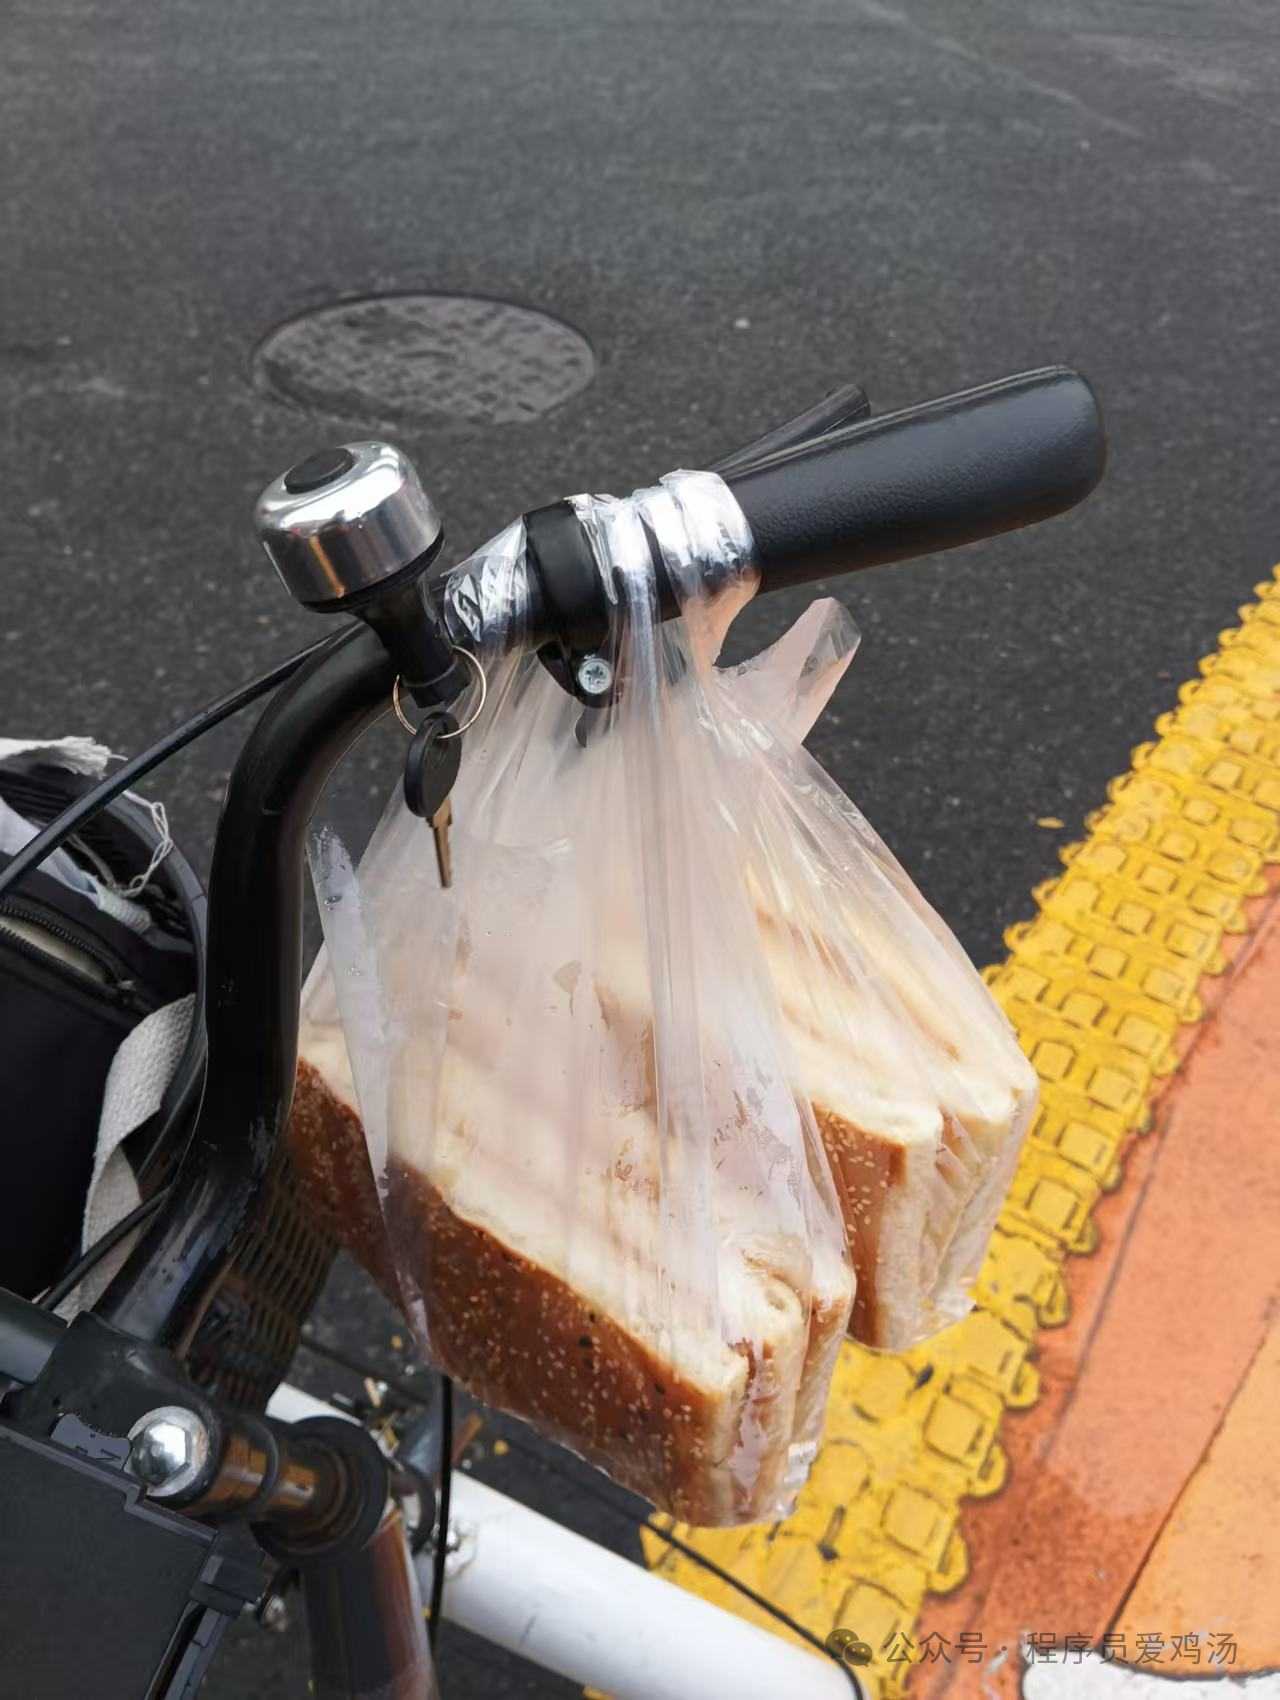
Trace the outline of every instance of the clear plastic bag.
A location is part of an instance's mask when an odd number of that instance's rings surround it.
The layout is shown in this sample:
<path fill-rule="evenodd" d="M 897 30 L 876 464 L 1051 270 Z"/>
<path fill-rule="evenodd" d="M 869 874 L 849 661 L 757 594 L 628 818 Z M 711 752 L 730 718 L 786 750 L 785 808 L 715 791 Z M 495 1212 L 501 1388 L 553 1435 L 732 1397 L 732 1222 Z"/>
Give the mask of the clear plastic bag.
<path fill-rule="evenodd" d="M 728 622 L 754 589 L 749 535 L 729 492 L 710 474 L 677 474 L 626 501 L 577 499 L 613 607 L 614 688 L 605 707 L 583 707 L 515 640 L 526 591 L 523 528 L 513 526 L 456 571 L 488 680 L 485 707 L 466 737 L 454 804 L 452 889 L 440 890 L 429 830 L 395 798 L 356 871 L 336 836 L 321 829 L 312 853 L 330 963 L 318 963 L 304 1001 L 303 1055 L 361 1115 L 404 1305 L 427 1353 L 486 1401 L 518 1414 L 681 1519 L 710 1525 L 765 1520 L 787 1511 L 817 1445 L 831 1370 L 853 1306 L 854 1333 L 875 1344 L 902 1345 L 962 1312 L 1033 1101 L 1033 1077 L 981 980 L 870 829 L 800 743 L 852 658 L 857 632 L 838 603 L 819 602 L 771 649 L 737 670 L 714 666 Z M 651 538 L 683 615 L 659 624 Z M 346 1077 L 334 1015 L 340 1012 L 351 1069 Z"/>

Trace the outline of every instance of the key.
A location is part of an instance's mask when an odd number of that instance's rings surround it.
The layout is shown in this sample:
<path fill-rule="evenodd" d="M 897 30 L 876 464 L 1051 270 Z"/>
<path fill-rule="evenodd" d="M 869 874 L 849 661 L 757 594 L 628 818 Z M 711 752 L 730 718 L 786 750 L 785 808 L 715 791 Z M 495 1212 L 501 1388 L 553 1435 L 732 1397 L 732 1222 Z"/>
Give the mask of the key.
<path fill-rule="evenodd" d="M 442 734 L 457 731 L 457 724 L 446 710 L 433 710 L 426 715 L 411 740 L 404 770 L 404 794 L 409 811 L 430 822 L 441 883 L 446 889 L 452 882 L 449 830 L 452 820 L 451 792 L 459 771 L 461 759 L 461 740 L 455 736 L 446 738 Z"/>
<path fill-rule="evenodd" d="M 447 889 L 452 885 L 452 875 L 451 854 L 448 834 L 452 821 L 452 803 L 447 797 L 430 821 L 441 885 Z"/>

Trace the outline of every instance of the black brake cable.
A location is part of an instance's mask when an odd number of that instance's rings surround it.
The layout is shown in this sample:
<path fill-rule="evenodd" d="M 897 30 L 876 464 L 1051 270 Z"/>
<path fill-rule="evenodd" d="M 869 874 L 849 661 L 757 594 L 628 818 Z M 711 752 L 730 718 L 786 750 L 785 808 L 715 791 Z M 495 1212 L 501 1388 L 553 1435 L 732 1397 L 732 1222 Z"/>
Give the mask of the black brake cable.
<path fill-rule="evenodd" d="M 648 1530 L 669 1546 L 730 1587 L 804 1640 L 826 1659 L 836 1664 L 846 1676 L 856 1700 L 865 1700 L 864 1692 L 855 1674 L 842 1658 L 835 1654 L 816 1633 L 803 1626 L 780 1608 L 705 1555 L 652 1522 L 646 1522 Z"/>
<path fill-rule="evenodd" d="M 99 1262 L 132 1231 L 147 1221 L 160 1207 L 169 1191 L 167 1186 L 161 1188 L 112 1225 L 84 1252 L 74 1264 L 34 1301 L 38 1306 L 53 1311 Z"/>
<path fill-rule="evenodd" d="M 579 1479 L 557 1462 L 513 1436 L 503 1436 L 504 1443 L 573 1485 L 574 1489 L 591 1497 L 634 1530 L 640 1523 L 663 1542 L 712 1575 L 804 1640 L 826 1659 L 836 1664 L 849 1681 L 854 1700 L 866 1700 L 864 1691 L 852 1668 L 816 1634 L 720 1565 L 648 1519 L 643 1519 L 596 1483 Z M 299 1338 L 301 1347 L 365 1379 L 377 1380 L 412 1404 L 429 1408 L 430 1401 L 418 1389 L 317 1340 L 308 1330 Z M 436 1559 L 439 1565 L 439 1582 L 443 1586 L 443 1563 L 441 1556 L 447 1548 L 447 1538 L 437 1542 Z M 447 1500 L 442 1482 L 440 1529 L 447 1533 Z M 433 1567 L 432 1622 L 437 1622 L 436 1571 Z M 451 1427 L 452 1385 L 442 1374 L 440 1383 L 449 1387 Z M 451 1467 L 451 1446 L 443 1453 Z"/>
<path fill-rule="evenodd" d="M 427 1626 L 429 1643 L 434 1653 L 438 1641 L 447 1564 L 452 1465 L 453 1421 L 453 1383 L 449 1376 L 441 1372 L 439 1376 L 439 1389 L 441 1401 L 439 1485 L 435 1548 L 433 1554 L 432 1582 Z"/>
<path fill-rule="evenodd" d="M 59 814 L 14 855 L 0 875 L 0 899 L 9 893 L 23 878 L 113 800 L 178 751 L 291 677 L 307 659 L 343 638 L 345 626 L 213 703 L 98 783 Z"/>

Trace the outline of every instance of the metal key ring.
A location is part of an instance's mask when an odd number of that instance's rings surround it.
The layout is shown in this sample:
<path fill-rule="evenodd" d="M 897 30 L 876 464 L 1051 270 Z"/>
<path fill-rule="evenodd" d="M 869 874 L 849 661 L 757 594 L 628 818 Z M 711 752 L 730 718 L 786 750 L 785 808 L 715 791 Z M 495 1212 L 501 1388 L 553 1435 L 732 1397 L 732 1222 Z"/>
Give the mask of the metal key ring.
<path fill-rule="evenodd" d="M 467 721 L 452 731 L 439 734 L 439 741 L 443 742 L 460 736 L 476 723 L 484 708 L 487 697 L 487 678 L 482 664 L 472 653 L 461 646 L 452 645 L 454 652 L 462 657 L 474 671 L 480 687 L 480 697 L 473 712 Z M 397 675 L 393 684 L 392 697 L 393 710 L 398 721 L 411 737 L 418 730 L 407 718 L 401 705 L 401 676 Z"/>

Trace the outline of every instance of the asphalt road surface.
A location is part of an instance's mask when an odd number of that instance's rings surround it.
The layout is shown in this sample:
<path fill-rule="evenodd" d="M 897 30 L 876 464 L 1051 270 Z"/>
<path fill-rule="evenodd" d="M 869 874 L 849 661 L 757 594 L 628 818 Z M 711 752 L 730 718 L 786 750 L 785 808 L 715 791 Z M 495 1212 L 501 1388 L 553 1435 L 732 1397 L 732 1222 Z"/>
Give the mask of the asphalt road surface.
<path fill-rule="evenodd" d="M 259 487 L 313 447 L 387 428 L 377 405 L 325 415 L 274 398 L 254 375 L 254 348 L 281 321 L 344 296 L 420 290 L 491 296 L 547 310 L 583 333 L 595 356 L 594 380 L 555 410 L 526 424 L 424 414 L 394 434 L 417 459 L 460 554 L 525 508 L 577 489 L 624 491 L 674 466 L 703 464 L 853 376 L 883 409 L 1060 359 L 1092 377 L 1109 417 L 1113 458 L 1103 491 L 1074 516 L 991 544 L 835 585 L 862 626 L 865 649 L 812 742 L 979 961 L 989 960 L 1104 788 L 1280 549 L 1275 249 L 1280 209 L 1280 17 L 1271 0 L 713 0 L 441 0 L 199 5 L 192 0 L 10 0 L 0 27 L 0 645 L 4 734 L 88 732 L 131 752 L 189 711 L 316 635 L 256 555 L 248 518 Z M 180 842 L 203 862 L 238 735 L 229 727 L 167 773 L 162 786 Z M 239 1638 L 208 1690 L 217 1697 L 305 1693 L 298 1636 Z M 446 1696 L 558 1695 L 572 1690 L 452 1636 L 442 1664 Z M 334 1337 L 386 1351 L 395 1323 L 347 1270 L 328 1294 L 321 1324 Z M 396 745 L 373 742 L 347 768 L 345 805 L 370 820 L 390 782 Z M 509 1469 L 503 1484 L 591 1524 L 589 1503 L 549 1470 Z M 741 642 L 774 635 L 807 601 L 808 591 L 747 610 Z"/>

